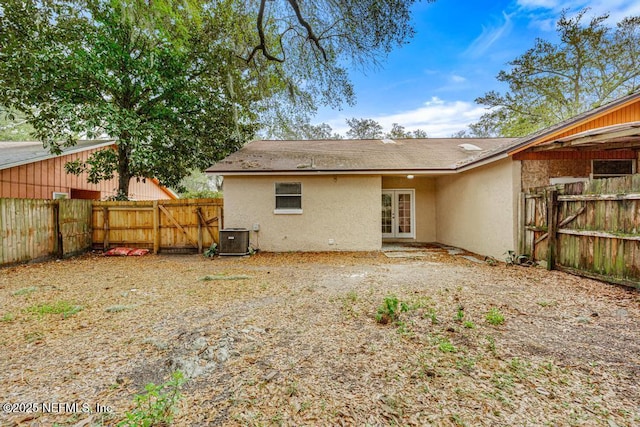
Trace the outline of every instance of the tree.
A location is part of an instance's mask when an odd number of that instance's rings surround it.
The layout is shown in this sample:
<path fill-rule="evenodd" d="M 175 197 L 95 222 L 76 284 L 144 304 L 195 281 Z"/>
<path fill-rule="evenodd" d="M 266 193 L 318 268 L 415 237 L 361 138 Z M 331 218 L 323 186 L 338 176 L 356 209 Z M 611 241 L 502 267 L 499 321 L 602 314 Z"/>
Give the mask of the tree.
<path fill-rule="evenodd" d="M 384 137 L 383 128 L 378 122 L 372 119 L 362 119 L 352 118 L 350 119 L 346 119 L 346 123 L 351 128 L 346 132 L 346 136 L 351 139 L 380 139 Z"/>
<path fill-rule="evenodd" d="M 565 10 L 555 26 L 560 40 L 557 45 L 538 38 L 532 48 L 509 63 L 512 69 L 498 73 L 497 80 L 508 84 L 510 90 L 503 94 L 492 90 L 476 100 L 477 103 L 486 105 L 492 110 L 483 115 L 470 131 L 473 136 L 499 135 L 504 136 L 521 136 L 554 124 L 638 90 L 640 83 L 640 17 L 627 17 L 617 24 L 615 29 L 606 25 L 607 14 L 592 18 L 586 26 L 583 22 L 588 9 L 584 9 L 574 17 L 568 17 Z"/>
<path fill-rule="evenodd" d="M 334 105 L 353 101 L 353 91 L 344 66 L 348 58 L 357 66 L 375 66 L 394 47 L 405 42 L 412 34 L 408 11 L 414 0 L 372 0 L 337 2 L 330 0 L 301 3 L 297 0 L 254 1 L 222 0 L 216 2 L 157 0 L 2 0 L 0 11 L 0 106 L 24 113 L 38 138 L 54 152 L 76 143 L 79 137 L 92 138 L 103 135 L 117 139 L 117 151 L 92 158 L 93 162 L 71 164 L 69 170 L 76 173 L 92 168 L 91 180 L 107 179 L 119 172 L 119 193 L 126 196 L 131 177 L 156 177 L 165 185 L 174 186 L 193 168 L 202 169 L 241 146 L 259 126 L 272 126 L 293 117 L 303 117 L 314 110 L 318 103 Z"/>
<path fill-rule="evenodd" d="M 342 136 L 334 132 L 330 125 L 322 123 L 316 125 L 309 123 L 306 118 L 298 117 L 292 117 L 291 119 L 282 123 L 278 126 L 265 132 L 265 137 L 269 139 L 286 140 L 315 140 L 342 139 Z"/>
<path fill-rule="evenodd" d="M 393 123 L 390 132 L 386 133 L 386 138 L 394 139 L 413 138 L 421 138 L 423 139 L 428 137 L 427 132 L 421 129 L 417 129 L 413 131 L 406 131 L 405 127 L 397 123 Z"/>

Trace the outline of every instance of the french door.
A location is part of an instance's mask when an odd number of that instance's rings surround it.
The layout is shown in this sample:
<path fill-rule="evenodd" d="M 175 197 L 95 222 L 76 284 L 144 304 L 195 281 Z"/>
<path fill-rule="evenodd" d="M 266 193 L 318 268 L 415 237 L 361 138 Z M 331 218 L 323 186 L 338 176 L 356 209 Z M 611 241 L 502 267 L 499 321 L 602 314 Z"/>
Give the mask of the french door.
<path fill-rule="evenodd" d="M 415 222 L 414 218 L 415 214 L 415 191 L 412 189 L 404 189 L 400 190 L 382 190 L 382 238 L 415 238 Z"/>

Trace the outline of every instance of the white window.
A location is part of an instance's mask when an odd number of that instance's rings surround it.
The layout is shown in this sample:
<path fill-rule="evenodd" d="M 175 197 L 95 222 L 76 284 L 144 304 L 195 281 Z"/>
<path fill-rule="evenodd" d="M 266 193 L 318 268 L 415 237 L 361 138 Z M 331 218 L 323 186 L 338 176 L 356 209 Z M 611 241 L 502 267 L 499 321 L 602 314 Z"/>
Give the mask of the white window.
<path fill-rule="evenodd" d="M 592 160 L 592 178 L 604 178 L 625 176 L 633 174 L 635 171 L 635 161 L 630 159 L 626 160 Z"/>
<path fill-rule="evenodd" d="M 274 213 L 279 214 L 302 214 L 302 184 L 299 182 L 275 182 L 275 208 Z"/>
<path fill-rule="evenodd" d="M 52 198 L 55 199 L 69 199 L 69 193 L 63 192 L 53 192 L 52 194 Z"/>

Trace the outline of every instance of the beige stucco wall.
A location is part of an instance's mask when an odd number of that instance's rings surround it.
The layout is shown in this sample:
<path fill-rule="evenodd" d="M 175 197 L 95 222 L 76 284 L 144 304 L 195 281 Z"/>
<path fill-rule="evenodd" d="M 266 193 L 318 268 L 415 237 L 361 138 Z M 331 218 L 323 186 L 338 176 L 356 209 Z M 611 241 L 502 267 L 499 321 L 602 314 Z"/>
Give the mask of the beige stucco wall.
<path fill-rule="evenodd" d="M 416 239 L 395 239 L 399 241 L 414 240 L 418 242 L 435 242 L 437 237 L 436 234 L 436 182 L 435 178 L 423 177 L 416 177 L 412 180 L 405 177 L 382 177 L 382 189 L 415 189 L 415 217 Z"/>
<path fill-rule="evenodd" d="M 520 162 L 509 159 L 504 159 L 499 161 L 458 174 L 438 178 L 436 198 L 437 242 L 463 248 L 479 254 L 492 256 L 503 260 L 505 251 L 517 249 L 517 210 L 520 188 Z"/>
<path fill-rule="evenodd" d="M 281 252 L 286 251 L 342 251 L 379 250 L 381 246 L 381 233 L 380 229 L 381 217 L 380 199 L 381 195 L 381 176 L 337 176 L 305 176 L 225 177 L 223 186 L 224 202 L 224 228 L 245 228 L 252 230 L 254 224 L 259 224 L 259 232 L 250 232 L 251 245 L 265 251 Z M 275 182 L 302 182 L 302 214 L 274 214 L 275 203 L 274 186 Z M 328 242 L 333 239 L 333 245 Z"/>

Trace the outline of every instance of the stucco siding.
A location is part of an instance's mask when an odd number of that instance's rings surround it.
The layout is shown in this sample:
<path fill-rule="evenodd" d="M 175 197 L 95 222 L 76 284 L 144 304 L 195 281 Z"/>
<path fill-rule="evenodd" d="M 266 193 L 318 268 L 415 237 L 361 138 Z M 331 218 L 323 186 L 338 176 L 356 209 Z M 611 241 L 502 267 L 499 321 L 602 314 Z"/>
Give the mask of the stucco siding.
<path fill-rule="evenodd" d="M 381 210 L 380 206 L 381 188 L 381 176 L 285 176 L 241 177 L 227 176 L 224 181 L 223 190 L 225 203 L 224 228 L 245 228 L 252 230 L 255 223 L 260 227 L 258 232 L 250 231 L 250 239 L 253 247 L 266 251 L 278 252 L 291 251 L 344 251 L 379 250 L 381 246 Z M 302 182 L 302 214 L 275 214 L 275 182 Z"/>
<path fill-rule="evenodd" d="M 483 255 L 487 255 L 504 260 L 504 252 L 517 248 L 516 236 L 518 200 L 520 189 L 520 162 L 506 159 L 458 174 L 438 178 L 436 198 L 437 242 L 456 246 Z"/>
<path fill-rule="evenodd" d="M 423 177 L 416 177 L 412 180 L 405 177 L 382 177 L 382 189 L 415 189 L 415 222 L 416 234 L 415 241 L 420 242 L 432 242 L 436 241 L 436 182 L 435 178 Z M 407 239 L 396 239 L 395 240 L 402 241 Z"/>

